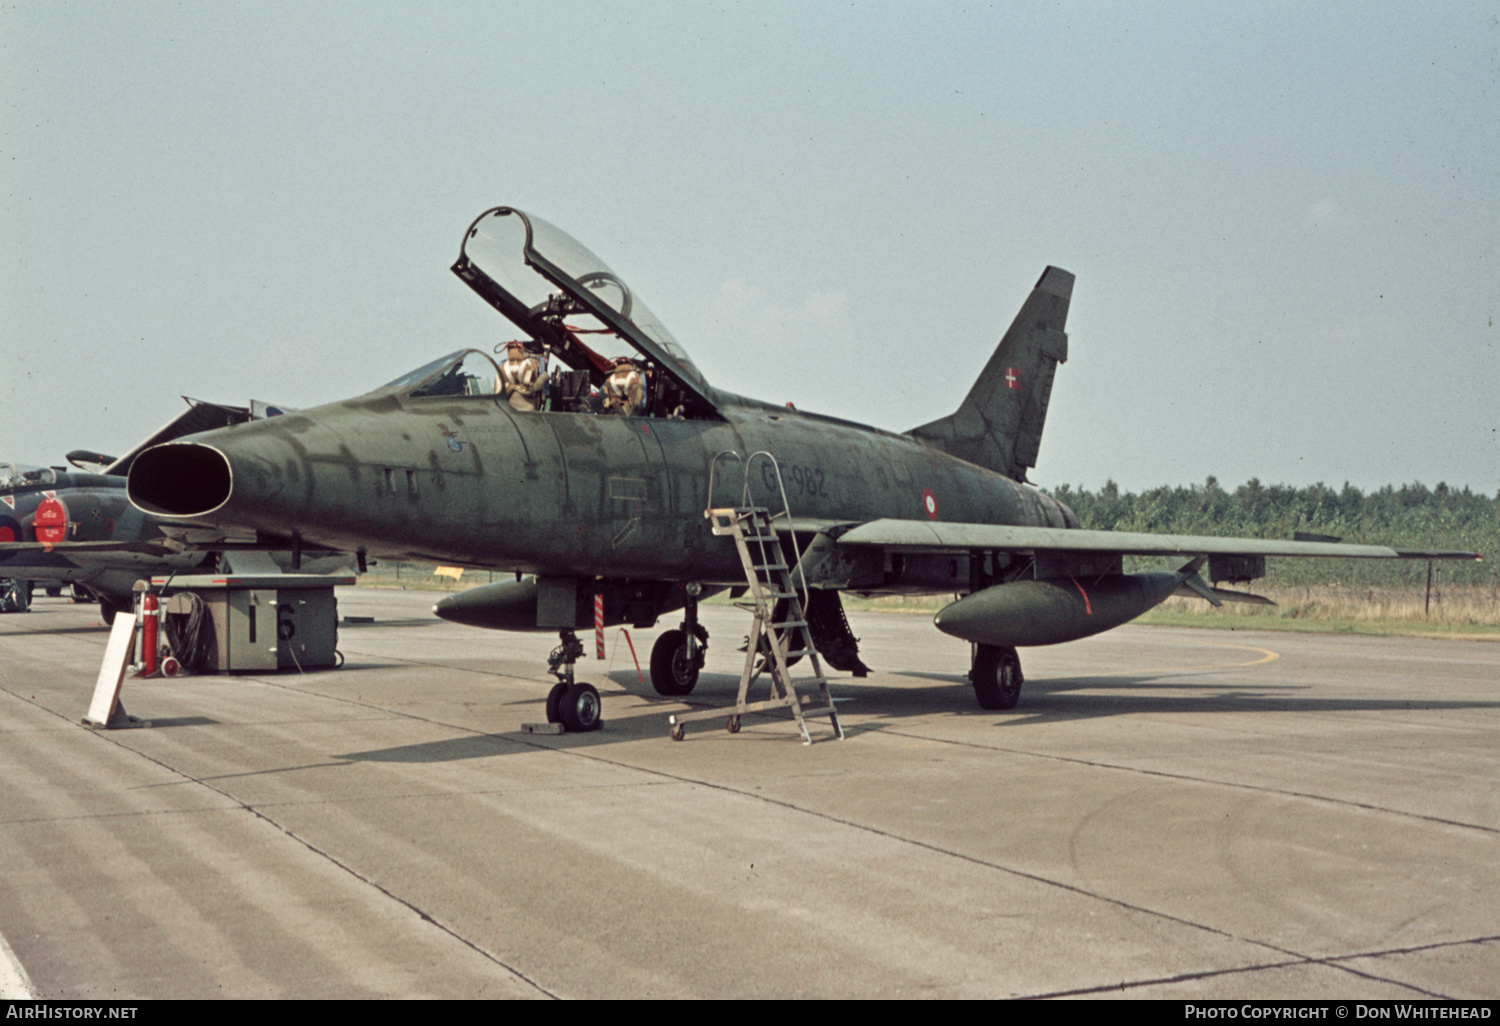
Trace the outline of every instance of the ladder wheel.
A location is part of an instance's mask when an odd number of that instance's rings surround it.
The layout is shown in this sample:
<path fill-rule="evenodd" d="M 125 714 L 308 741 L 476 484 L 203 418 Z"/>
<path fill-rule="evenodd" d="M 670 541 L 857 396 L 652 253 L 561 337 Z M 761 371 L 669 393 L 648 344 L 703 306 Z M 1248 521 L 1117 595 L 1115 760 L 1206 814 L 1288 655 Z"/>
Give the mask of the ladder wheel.
<path fill-rule="evenodd" d="M 739 715 L 729 717 L 726 723 L 726 730 L 731 734 L 736 734 L 740 732 L 741 728 L 741 723 Z"/>
<path fill-rule="evenodd" d="M 670 734 L 672 740 L 677 741 L 682 741 L 685 736 L 685 731 L 683 725 L 679 724 L 671 727 Z"/>

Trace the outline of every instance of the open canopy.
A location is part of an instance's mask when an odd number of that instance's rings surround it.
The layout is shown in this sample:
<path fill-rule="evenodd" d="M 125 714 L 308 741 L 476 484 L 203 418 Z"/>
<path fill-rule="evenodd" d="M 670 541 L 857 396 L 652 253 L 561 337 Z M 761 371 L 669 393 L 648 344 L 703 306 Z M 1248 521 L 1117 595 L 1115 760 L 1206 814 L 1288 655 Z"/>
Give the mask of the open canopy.
<path fill-rule="evenodd" d="M 699 416 L 712 415 L 716 404 L 712 390 L 686 352 L 628 285 L 595 255 L 571 237 L 541 219 L 507 207 L 495 207 L 481 214 L 467 229 L 453 272 L 537 343 L 555 351 L 573 367 L 588 370 L 597 385 L 609 371 L 612 357 L 628 346 L 675 394 L 673 398 Z"/>

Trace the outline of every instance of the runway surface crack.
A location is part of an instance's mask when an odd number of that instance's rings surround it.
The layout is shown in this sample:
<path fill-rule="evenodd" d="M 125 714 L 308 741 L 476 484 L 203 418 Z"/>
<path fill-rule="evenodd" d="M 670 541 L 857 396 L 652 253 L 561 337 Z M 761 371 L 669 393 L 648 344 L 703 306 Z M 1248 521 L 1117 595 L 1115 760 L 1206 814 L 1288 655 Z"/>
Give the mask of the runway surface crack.
<path fill-rule="evenodd" d="M 927 742 L 1001 753 L 1154 777 L 1302 799 L 1385 814 L 1490 834 L 1500 834 L 1500 828 L 1455 820 L 1320 794 L 1165 771 L 1088 759 L 956 740 L 879 727 L 874 732 Z"/>
<path fill-rule="evenodd" d="M 1338 963 L 1357 959 L 1394 957 L 1500 941 L 1500 934 L 1400 948 L 1383 949 L 1317 958 L 1310 957 L 1216 970 L 1126 981 L 1113 984 L 1025 995 L 1034 999 L 1074 997 L 1113 992 L 1289 968 L 1320 965 L 1348 972 L 1365 979 L 1398 985 L 1436 999 L 1455 1000 L 1451 996 L 1429 991 L 1408 983 L 1358 970 Z"/>

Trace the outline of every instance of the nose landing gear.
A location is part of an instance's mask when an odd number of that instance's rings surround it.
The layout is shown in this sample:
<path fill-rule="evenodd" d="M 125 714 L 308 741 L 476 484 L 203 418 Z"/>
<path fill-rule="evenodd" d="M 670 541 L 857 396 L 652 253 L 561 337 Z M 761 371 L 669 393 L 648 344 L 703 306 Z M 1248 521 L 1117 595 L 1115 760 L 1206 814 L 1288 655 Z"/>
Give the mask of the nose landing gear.
<path fill-rule="evenodd" d="M 561 723 L 569 732 L 586 732 L 599 729 L 602 722 L 602 704 L 598 691 L 592 685 L 574 681 L 574 666 L 577 659 L 583 655 L 584 646 L 572 630 L 566 629 L 560 631 L 560 644 L 549 656 L 548 669 L 559 681 L 549 692 L 546 705 L 548 723 Z"/>

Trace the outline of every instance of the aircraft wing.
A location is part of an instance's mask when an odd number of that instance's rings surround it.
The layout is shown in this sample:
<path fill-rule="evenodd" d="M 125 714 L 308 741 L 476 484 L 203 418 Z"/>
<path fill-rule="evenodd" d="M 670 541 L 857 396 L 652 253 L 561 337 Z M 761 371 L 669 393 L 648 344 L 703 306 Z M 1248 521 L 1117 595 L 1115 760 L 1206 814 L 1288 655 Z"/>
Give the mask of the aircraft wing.
<path fill-rule="evenodd" d="M 209 532 L 201 532 L 201 536 L 181 538 L 164 535 L 154 538 L 99 540 L 67 540 L 56 542 L 0 542 L 0 558 L 12 553 L 39 552 L 86 556 L 93 554 L 132 553 L 167 556 L 188 552 L 287 552 L 292 546 L 290 540 L 278 538 L 231 538 L 218 533 L 208 538 Z M 340 551 L 319 545 L 309 545 L 303 549 L 304 556 L 315 557 L 346 554 Z"/>
<path fill-rule="evenodd" d="M 1207 555 L 1320 558 L 1475 560 L 1482 558 L 1478 553 L 1452 550 L 1399 549 L 1385 546 L 1306 541 L 1158 534 L 1074 529 L 881 519 L 858 525 L 837 537 L 838 545 L 877 546 L 920 552 L 968 552 L 978 550 L 1038 552 L 1093 552 L 1125 555 L 1194 557 Z"/>
<path fill-rule="evenodd" d="M 21 552 L 54 552 L 60 555 L 123 552 L 158 554 L 175 551 L 168 545 L 166 538 L 153 541 L 136 540 L 80 541 L 64 541 L 52 543 L 34 542 L 0 542 L 0 556 Z"/>

